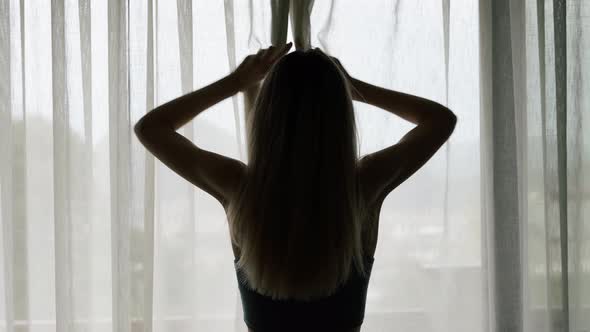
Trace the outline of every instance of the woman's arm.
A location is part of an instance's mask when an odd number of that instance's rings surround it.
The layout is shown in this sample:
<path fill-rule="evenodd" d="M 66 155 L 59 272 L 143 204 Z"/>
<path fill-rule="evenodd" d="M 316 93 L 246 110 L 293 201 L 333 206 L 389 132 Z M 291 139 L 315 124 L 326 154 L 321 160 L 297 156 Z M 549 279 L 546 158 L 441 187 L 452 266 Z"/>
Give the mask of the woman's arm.
<path fill-rule="evenodd" d="M 432 120 L 437 121 L 441 119 L 447 120 L 455 116 L 452 111 L 440 104 L 430 100 L 416 96 L 376 86 L 352 77 L 344 68 L 337 58 L 331 57 L 347 79 L 350 85 L 353 100 L 364 102 L 380 108 L 396 115 L 416 125 Z"/>
<path fill-rule="evenodd" d="M 454 130 L 458 118 L 451 110 L 433 101 L 416 96 L 382 88 L 353 78 L 346 72 L 337 59 L 333 58 L 345 75 L 351 86 L 353 100 L 361 101 L 379 107 L 417 125 L 402 137 L 397 143 L 375 152 L 363 156 L 359 163 L 360 176 L 362 180 L 365 196 L 368 202 L 380 205 L 390 192 L 410 177 L 430 159 L 450 137 Z"/>
<path fill-rule="evenodd" d="M 423 98 L 374 86 L 358 80 L 353 80 L 353 84 L 360 94 L 359 100 L 381 108 L 415 124 L 415 128 L 406 133 L 398 142 L 384 149 L 363 156 L 360 163 L 364 181 L 368 192 L 368 197 L 376 202 L 382 202 L 388 194 L 420 169 L 440 148 L 450 137 L 454 130 L 458 118 L 451 110 L 433 101 Z"/>
<path fill-rule="evenodd" d="M 208 193 L 226 207 L 230 196 L 235 190 L 235 184 L 239 182 L 244 166 L 241 161 L 199 148 L 191 141 L 176 131 L 202 111 L 222 100 L 236 93 L 240 89 L 235 77 L 229 75 L 203 88 L 166 103 L 147 113 L 134 127 L 135 134 L 139 140 L 157 159 L 186 180 Z"/>
<path fill-rule="evenodd" d="M 358 93 L 358 97 L 355 100 L 367 103 L 381 108 L 417 125 L 427 121 L 452 118 L 454 115 L 449 109 L 442 105 L 431 100 L 409 94 L 387 89 L 370 84 L 357 79 L 351 78 L 351 83 Z"/>
<path fill-rule="evenodd" d="M 135 126 L 135 129 L 142 128 L 157 127 L 170 129 L 175 131 L 190 121 L 197 115 L 206 109 L 231 96 L 239 92 L 242 88 L 239 78 L 231 74 L 205 87 L 182 96 L 159 106 L 142 117 Z"/>
<path fill-rule="evenodd" d="M 191 120 L 202 111 L 231 96 L 239 92 L 250 88 L 264 78 L 271 66 L 283 55 L 287 53 L 292 44 L 291 43 L 278 47 L 272 46 L 266 49 L 262 49 L 255 55 L 249 55 L 245 59 L 235 71 L 229 75 L 205 87 L 182 96 L 157 107 L 148 113 L 137 122 L 136 127 L 165 127 L 173 130 L 177 130 Z"/>
<path fill-rule="evenodd" d="M 204 110 L 246 88 L 262 79 L 270 67 L 278 57 L 288 51 L 288 47 L 283 47 L 278 50 L 274 48 L 261 50 L 256 56 L 250 56 L 231 74 L 203 88 L 180 97 L 162 105 L 149 112 L 138 121 L 134 128 L 136 135 L 140 141 L 151 153 L 172 170 L 190 182 L 212 195 L 225 207 L 236 186 L 239 182 L 246 166 L 241 161 L 199 148 L 181 134 L 176 131 Z"/>

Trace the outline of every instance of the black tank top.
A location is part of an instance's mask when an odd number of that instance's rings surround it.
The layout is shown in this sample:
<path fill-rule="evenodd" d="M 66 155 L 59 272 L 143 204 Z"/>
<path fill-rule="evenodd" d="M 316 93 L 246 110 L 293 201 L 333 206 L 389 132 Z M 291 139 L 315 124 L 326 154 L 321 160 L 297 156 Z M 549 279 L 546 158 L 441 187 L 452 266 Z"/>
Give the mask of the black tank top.
<path fill-rule="evenodd" d="M 236 275 L 242 303 L 244 321 L 249 328 L 255 332 L 296 331 L 329 331 L 339 329 L 348 329 L 360 326 L 363 323 L 368 285 L 373 264 L 375 258 L 365 255 L 365 264 L 367 275 L 364 279 L 353 267 L 351 277 L 348 281 L 339 287 L 336 292 L 328 297 L 313 301 L 303 302 L 295 300 L 273 300 L 269 297 L 256 292 L 240 281 L 245 279 L 242 271 L 237 269 L 237 257 L 234 261 L 234 268 L 236 268 Z"/>

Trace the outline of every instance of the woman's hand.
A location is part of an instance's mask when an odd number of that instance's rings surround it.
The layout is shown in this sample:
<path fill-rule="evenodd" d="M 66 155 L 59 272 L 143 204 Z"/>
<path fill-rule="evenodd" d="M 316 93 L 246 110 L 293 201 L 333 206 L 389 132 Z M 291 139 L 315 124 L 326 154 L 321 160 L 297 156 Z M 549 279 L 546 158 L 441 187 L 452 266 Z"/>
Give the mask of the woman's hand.
<path fill-rule="evenodd" d="M 252 86 L 262 80 L 266 75 L 272 66 L 284 55 L 288 52 L 292 45 L 292 42 L 279 47 L 273 46 L 265 49 L 261 49 L 255 54 L 247 56 L 231 75 L 237 80 L 240 90 L 244 90 Z"/>
<path fill-rule="evenodd" d="M 342 72 L 349 81 L 352 79 L 352 78 L 348 72 L 345 69 L 341 63 L 338 58 L 331 56 L 329 56 L 330 58 Z"/>
<path fill-rule="evenodd" d="M 342 72 L 344 75 L 349 85 L 352 99 L 355 100 L 362 100 L 360 95 L 357 89 L 354 84 L 356 80 L 348 73 L 340 62 L 336 57 L 329 56 L 331 59 Z"/>

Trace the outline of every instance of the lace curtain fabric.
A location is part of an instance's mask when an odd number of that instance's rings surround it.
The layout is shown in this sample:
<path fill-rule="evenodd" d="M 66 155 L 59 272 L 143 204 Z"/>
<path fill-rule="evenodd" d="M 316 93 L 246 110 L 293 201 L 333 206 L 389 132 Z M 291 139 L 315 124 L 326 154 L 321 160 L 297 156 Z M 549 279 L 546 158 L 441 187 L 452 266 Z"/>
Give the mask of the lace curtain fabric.
<path fill-rule="evenodd" d="M 352 75 L 370 83 L 432 99 L 452 109 L 459 121 L 451 138 L 424 167 L 387 197 L 381 209 L 379 239 L 368 295 L 363 331 L 580 332 L 590 330 L 590 174 L 590 93 L 590 2 L 583 0 L 370 0 L 310 0 L 178 1 L 0 0 L 0 145 L 0 217 L 0 331 L 245 331 L 225 214 L 218 201 L 188 183 L 152 157 L 133 135 L 132 126 L 146 111 L 207 84 L 230 72 L 247 55 L 262 47 L 293 40 L 298 50 L 316 46 L 339 58 Z M 245 114 L 256 92 L 252 90 L 218 103 L 179 131 L 199 147 L 245 161 Z M 392 145 L 414 126 L 372 106 L 355 102 L 362 155 Z"/>

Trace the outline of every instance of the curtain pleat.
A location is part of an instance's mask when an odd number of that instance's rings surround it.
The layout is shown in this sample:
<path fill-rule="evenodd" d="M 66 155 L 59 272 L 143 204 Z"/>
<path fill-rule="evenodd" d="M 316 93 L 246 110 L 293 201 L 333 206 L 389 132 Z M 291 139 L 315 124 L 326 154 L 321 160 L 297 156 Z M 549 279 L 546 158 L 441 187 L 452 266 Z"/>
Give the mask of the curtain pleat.
<path fill-rule="evenodd" d="M 584 31 L 588 31 L 588 24 L 584 24 L 584 19 L 590 11 L 588 4 L 581 1 L 576 1 L 567 7 L 568 11 L 566 20 L 568 33 L 568 53 L 567 71 L 568 85 L 572 87 L 567 92 L 567 127 L 566 131 L 567 153 L 568 237 L 569 254 L 568 259 L 571 272 L 571 278 L 568 284 L 569 298 L 569 328 L 574 331 L 581 330 L 588 325 L 586 309 L 590 301 L 590 280 L 588 276 L 589 268 L 583 264 L 590 259 L 589 241 L 585 238 L 588 231 L 588 211 L 583 209 L 588 200 L 588 191 L 589 185 L 588 167 L 583 167 L 586 159 L 584 148 L 589 142 L 590 134 L 584 125 L 590 106 L 590 95 L 586 92 L 588 88 L 587 80 L 590 73 L 588 47 L 583 46 L 590 41 Z"/>
<path fill-rule="evenodd" d="M 300 0 L 296 1 L 294 0 L 290 2 L 290 10 L 291 26 L 295 48 L 298 50 L 308 50 L 311 46 L 311 21 L 310 23 L 312 8 L 313 10 L 314 0 Z"/>
<path fill-rule="evenodd" d="M 14 182 L 12 177 L 14 162 L 3 162 L 1 169 L 1 186 L 2 236 L 2 271 L 4 296 L 1 300 L 4 306 L 5 330 L 10 331 L 14 330 L 15 298 L 15 293 L 14 274 L 14 250 L 13 233 L 14 225 L 13 190 Z M 4 84 L 0 84 L 0 133 L 1 137 L 0 146 L 3 156 L 13 156 L 12 83 L 13 83 L 12 70 L 11 26 L 11 10 L 9 1 L 0 1 L 0 75 L 5 78 Z"/>
<path fill-rule="evenodd" d="M 328 43 L 329 34 L 331 30 L 332 26 L 332 22 L 334 7 L 334 1 L 336 0 L 329 0 L 330 2 L 329 10 L 327 18 L 325 22 L 319 31 L 317 37 L 320 48 L 329 53 L 330 49 Z"/>
<path fill-rule="evenodd" d="M 149 181 L 153 181 L 154 222 L 153 229 L 154 233 L 153 242 L 154 257 L 152 258 L 153 262 L 153 281 L 152 298 L 153 304 L 152 321 L 152 327 L 154 331 L 164 330 L 164 326 L 162 310 L 157 304 L 163 293 L 162 287 L 157 287 L 158 283 L 164 278 L 164 274 L 159 267 L 163 254 L 161 253 L 163 245 L 163 224 L 161 218 L 163 205 L 161 195 L 157 195 L 157 190 L 162 187 L 160 182 L 162 177 L 155 157 L 152 161 L 154 174 L 153 175 L 153 180 L 149 179 Z M 153 47 L 154 67 L 152 68 L 154 73 L 153 81 L 154 107 L 158 105 L 161 101 L 163 93 L 163 88 L 159 85 L 163 81 L 160 77 L 160 59 L 166 52 L 160 52 L 161 44 L 165 44 L 160 39 L 160 34 L 165 31 L 164 26 L 160 27 L 160 22 L 161 18 L 160 11 L 162 5 L 165 1 L 153 0 L 153 32 L 154 38 Z"/>
<path fill-rule="evenodd" d="M 566 0 L 553 0 L 554 53 L 555 63 L 555 106 L 557 145 L 557 156 L 558 188 L 560 257 L 561 261 L 560 268 L 561 279 L 560 288 L 562 305 L 561 318 L 563 331 L 570 331 L 569 292 L 568 237 L 568 209 L 567 136 L 566 130 L 567 126 L 567 51 L 566 42 L 567 38 L 566 27 Z"/>
<path fill-rule="evenodd" d="M 450 47 L 450 0 L 442 0 L 442 11 L 444 54 L 445 88 L 445 103 L 447 107 L 451 108 L 449 97 L 449 89 L 450 85 L 449 74 L 449 67 L 450 55 L 449 51 Z M 444 237 L 447 241 L 450 224 L 449 219 L 449 179 L 451 175 L 450 167 L 451 151 L 451 140 L 448 140 L 445 144 L 445 179 L 443 205 L 444 212 L 443 217 L 443 227 Z"/>
<path fill-rule="evenodd" d="M 58 330 L 68 332 L 73 330 L 73 315 L 72 246 L 72 217 L 70 212 L 71 192 L 70 173 L 71 175 L 70 158 L 69 124 L 70 120 L 68 101 L 68 83 L 66 51 L 66 34 L 65 5 L 63 0 L 53 0 L 51 8 L 52 28 L 52 65 L 53 99 L 53 128 L 54 148 L 53 152 L 54 168 L 54 198 L 55 242 L 56 320 L 56 326 Z"/>
<path fill-rule="evenodd" d="M 93 228 L 94 200 L 93 192 L 94 186 L 93 156 L 94 152 L 92 128 L 93 124 L 92 93 L 92 69 L 91 4 L 89 0 L 80 0 L 78 4 L 79 39 L 80 45 L 79 50 L 81 61 L 82 104 L 84 136 L 84 148 L 81 154 L 79 163 L 82 175 L 80 193 L 81 208 L 80 221 L 84 236 L 82 243 L 84 247 L 80 252 L 83 256 L 80 273 L 84 276 L 83 283 L 79 286 L 84 289 L 79 291 L 76 304 L 81 300 L 83 309 L 78 313 L 77 317 L 87 317 L 90 321 L 88 325 L 92 326 L 93 307 L 94 301 L 88 301 L 88 298 L 94 298 L 95 290 L 93 286 L 95 278 L 93 267 L 93 249 L 95 228 Z"/>
<path fill-rule="evenodd" d="M 539 94 L 541 118 L 541 126 L 542 130 L 541 134 L 542 142 L 542 158 L 544 186 L 544 212 L 545 240 L 546 244 L 545 249 L 545 256 L 546 262 L 545 266 L 546 284 L 546 299 L 547 303 L 546 316 L 546 322 L 543 322 L 547 328 L 552 328 L 555 323 L 554 313 L 551 309 L 554 301 L 551 295 L 553 286 L 551 281 L 553 273 L 551 267 L 551 247 L 549 244 L 551 240 L 550 224 L 549 193 L 551 189 L 547 185 L 547 181 L 549 174 L 549 169 L 547 161 L 547 139 L 546 135 L 547 129 L 547 100 L 545 91 L 546 87 L 545 38 L 545 0 L 537 0 L 536 6 L 537 14 L 538 53 L 539 69 L 539 85 L 540 89 Z"/>
<path fill-rule="evenodd" d="M 525 1 L 516 2 L 512 1 L 509 5 L 510 16 L 512 72 L 514 102 L 514 115 L 516 166 L 517 192 L 515 193 L 518 206 L 519 234 L 518 242 L 520 255 L 520 288 L 522 301 L 521 306 L 521 329 L 526 332 L 529 328 L 529 311 L 525 309 L 529 307 L 528 278 L 529 255 L 528 250 L 528 223 L 521 221 L 528 220 L 527 192 L 528 188 L 528 173 L 527 140 L 528 136 L 522 134 L 527 133 L 527 100 L 526 96 L 527 82 L 527 61 L 526 56 L 527 52 L 526 35 L 526 12 Z"/>
<path fill-rule="evenodd" d="M 128 28 L 128 1 L 109 0 L 108 5 L 108 32 L 109 38 L 108 45 L 109 71 L 109 126 L 111 221 L 112 299 L 113 330 L 117 332 L 129 331 L 131 325 L 129 308 L 130 300 L 130 255 L 129 240 L 131 221 L 129 207 L 131 190 L 130 185 L 130 127 L 129 107 Z"/>
<path fill-rule="evenodd" d="M 449 257 L 449 240 L 452 225 L 450 219 L 451 207 L 449 202 L 450 198 L 450 188 L 452 172 L 451 164 L 452 152 L 451 148 L 453 137 L 451 136 L 444 144 L 444 160 L 445 166 L 442 207 L 442 244 L 440 248 L 443 257 Z M 443 104 L 450 109 L 454 109 L 450 99 L 450 88 L 451 84 L 450 67 L 450 38 L 451 34 L 450 15 L 451 4 L 450 0 L 442 0 L 442 26 L 443 38 L 444 80 L 444 100 Z M 453 284 L 452 275 L 446 270 L 441 276 L 439 282 L 444 305 L 439 304 L 439 308 L 447 308 L 441 310 L 437 317 L 437 328 L 443 330 L 452 323 L 454 315 L 448 308 L 452 308 L 453 289 L 443 286 Z"/>
<path fill-rule="evenodd" d="M 234 0 L 224 0 L 225 25 L 226 29 L 226 43 L 229 67 L 230 71 L 234 71 L 236 68 L 236 48 L 234 15 Z M 245 154 L 241 131 L 238 101 L 238 94 L 232 96 L 232 102 L 234 113 L 234 120 L 239 154 L 240 160 L 245 161 L 247 154 Z"/>
<path fill-rule="evenodd" d="M 483 332 L 493 332 L 498 331 L 495 307 L 496 297 L 495 289 L 497 284 L 494 272 L 495 268 L 494 250 L 495 238 L 495 211 L 493 206 L 494 198 L 493 176 L 489 176 L 493 173 L 493 138 L 492 75 L 493 71 L 492 60 L 492 0 L 480 0 L 478 16 L 479 26 L 479 33 L 478 37 L 479 47 L 479 115 L 480 119 L 479 124 L 480 137 L 479 141 L 480 163 L 480 192 L 481 246 L 482 322 L 481 327 Z"/>
<path fill-rule="evenodd" d="M 177 0 L 177 10 L 180 63 L 181 87 L 183 95 L 193 91 L 193 19 L 192 0 Z M 194 187 L 190 182 L 185 183 L 188 206 L 186 212 L 189 232 L 190 256 L 190 276 L 189 280 L 196 280 L 196 275 L 198 271 L 196 264 L 195 250 L 196 238 L 196 219 Z M 192 296 L 190 296 L 191 306 L 191 330 L 197 330 L 196 317 L 196 298 L 197 294 L 193 291 Z M 194 138 L 194 121 L 184 126 L 184 134 L 191 142 Z"/>
<path fill-rule="evenodd" d="M 290 6 L 290 0 L 270 0 L 271 8 L 272 12 L 271 31 L 271 41 L 272 45 L 278 45 L 286 43 L 287 39 L 288 25 L 289 12 Z"/>
<path fill-rule="evenodd" d="M 86 158 L 86 164 L 89 169 L 88 177 L 92 179 L 92 144 L 93 140 L 92 131 L 92 75 L 91 69 L 92 63 L 92 57 L 91 18 L 91 4 L 89 0 L 79 0 L 80 43 L 80 50 L 82 66 L 82 82 L 83 94 L 84 116 L 84 126 Z"/>
<path fill-rule="evenodd" d="M 12 82 L 6 86 L 9 90 L 8 108 L 3 109 L 7 123 L 10 128 L 5 132 L 7 157 L 4 168 L 2 207 L 3 217 L 5 209 L 7 218 L 3 220 L 5 283 L 6 290 L 5 295 L 7 327 L 29 329 L 24 323 L 30 314 L 30 294 L 28 285 L 30 281 L 29 268 L 29 247 L 30 243 L 28 238 L 27 169 L 26 137 L 27 119 L 26 112 L 27 108 L 25 87 L 26 79 L 25 71 L 28 63 L 25 54 L 25 2 L 21 1 L 12 1 L 10 5 L 5 6 L 8 27 L 4 27 L 2 34 L 7 38 L 10 46 L 6 53 L 6 61 L 11 67 L 4 77 Z"/>
<path fill-rule="evenodd" d="M 445 95 L 446 101 L 448 104 L 449 86 L 448 82 L 449 72 L 449 60 L 450 38 L 450 0 L 441 0 L 442 2 L 443 29 L 444 46 L 445 72 L 445 78 L 447 82 L 445 89 Z"/>
<path fill-rule="evenodd" d="M 145 250 L 143 263 L 144 267 L 143 274 L 144 283 L 143 296 L 143 319 L 145 332 L 150 332 L 154 330 L 153 325 L 154 275 L 154 237 L 155 207 L 155 160 L 153 154 L 145 152 L 144 197 L 144 217 L 143 221 Z M 145 82 L 146 96 L 146 112 L 154 108 L 155 102 L 155 90 L 154 51 L 155 30 L 154 19 L 154 0 L 148 0 L 146 18 L 147 22 L 146 31 L 146 78 Z"/>
<path fill-rule="evenodd" d="M 15 146 L 13 157 L 15 167 L 12 169 L 15 183 L 13 187 L 14 203 L 14 222 L 13 226 L 14 236 L 14 263 L 15 271 L 14 278 L 16 291 L 14 295 L 16 295 L 15 302 L 15 319 L 24 321 L 30 314 L 29 304 L 30 305 L 28 282 L 30 282 L 29 267 L 30 262 L 28 256 L 30 242 L 28 232 L 29 223 L 27 198 L 28 194 L 27 187 L 28 183 L 27 178 L 27 170 L 28 164 L 26 148 L 27 116 L 27 98 L 28 94 L 26 88 L 26 70 L 28 63 L 25 51 L 26 50 L 25 7 L 25 0 L 19 1 L 20 27 L 20 53 L 21 65 L 20 69 L 21 101 L 21 123 L 15 123 L 16 127 L 14 131 L 13 143 Z"/>
<path fill-rule="evenodd" d="M 565 323 L 562 287 L 564 281 L 562 273 L 563 266 L 561 245 L 562 239 L 560 196 L 560 155 L 557 108 L 556 79 L 558 74 L 556 60 L 555 35 L 551 33 L 554 24 L 553 13 L 555 9 L 552 3 L 542 2 L 537 2 L 537 21 L 539 37 L 540 79 L 541 99 L 543 175 L 544 182 L 544 204 L 546 272 L 547 280 L 546 306 L 545 311 L 548 321 L 546 325 L 551 332 L 568 331 L 563 329 Z"/>
<path fill-rule="evenodd" d="M 522 294 L 521 279 L 522 275 L 521 242 L 519 219 L 518 181 L 518 175 L 516 129 L 514 121 L 517 110 L 515 106 L 513 56 L 511 41 L 512 31 L 510 5 L 510 1 L 496 0 L 492 2 L 492 83 L 493 113 L 492 117 L 493 129 L 493 170 L 491 175 L 493 179 L 494 233 L 494 265 L 496 302 L 495 300 L 496 326 L 499 331 L 515 332 L 522 331 Z"/>

